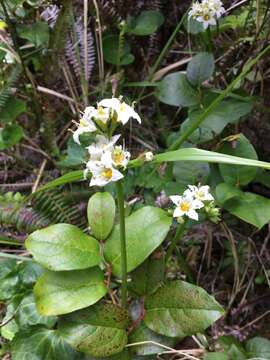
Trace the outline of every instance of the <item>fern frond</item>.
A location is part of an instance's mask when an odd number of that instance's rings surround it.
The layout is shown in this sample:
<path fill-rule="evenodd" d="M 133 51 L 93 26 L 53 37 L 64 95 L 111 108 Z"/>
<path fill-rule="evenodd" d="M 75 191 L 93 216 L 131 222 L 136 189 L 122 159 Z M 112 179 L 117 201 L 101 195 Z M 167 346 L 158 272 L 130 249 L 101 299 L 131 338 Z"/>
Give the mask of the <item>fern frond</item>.
<path fill-rule="evenodd" d="M 17 65 L 12 68 L 12 69 L 9 77 L 6 82 L 5 86 L 3 88 L 0 93 L 0 111 L 3 109 L 7 101 L 12 94 L 14 90 L 14 86 L 15 87 L 21 73 L 21 66 L 19 65 Z"/>
<path fill-rule="evenodd" d="M 81 18 L 75 22 L 73 30 L 73 34 L 71 34 L 66 43 L 65 52 L 66 58 L 68 62 L 72 67 L 75 74 L 78 79 L 81 79 L 83 73 L 84 75 L 87 68 L 87 74 L 86 72 L 87 80 L 88 82 L 90 78 L 95 65 L 95 58 L 96 60 L 95 54 L 94 39 L 92 34 L 90 30 L 88 30 L 87 37 L 87 57 L 85 60 L 85 50 L 84 33 L 84 29 L 83 24 Z"/>
<path fill-rule="evenodd" d="M 44 217 L 49 219 L 50 223 L 68 223 L 76 225 L 83 228 L 86 226 L 86 222 L 82 217 L 78 207 L 71 204 L 67 201 L 63 195 L 63 193 L 56 190 L 51 191 L 38 192 L 33 194 L 32 201 L 32 206 L 35 211 L 40 214 Z"/>

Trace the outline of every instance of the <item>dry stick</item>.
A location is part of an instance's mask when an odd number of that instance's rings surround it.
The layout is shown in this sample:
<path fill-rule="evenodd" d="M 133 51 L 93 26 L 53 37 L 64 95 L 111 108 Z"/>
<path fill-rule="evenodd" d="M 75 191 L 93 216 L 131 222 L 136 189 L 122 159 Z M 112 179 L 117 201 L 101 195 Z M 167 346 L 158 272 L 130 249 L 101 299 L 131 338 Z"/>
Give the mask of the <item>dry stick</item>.
<path fill-rule="evenodd" d="M 96 12 L 96 20 L 98 28 L 97 30 L 98 34 L 97 48 L 99 67 L 99 71 L 100 81 L 103 82 L 104 78 L 104 58 L 103 54 L 102 35 L 102 28 L 101 23 L 99 10 L 98 5 L 96 0 L 93 0 L 93 2 Z"/>
<path fill-rule="evenodd" d="M 265 275 L 265 277 L 267 281 L 268 286 L 270 289 L 270 282 L 269 277 L 267 273 L 267 271 L 261 259 L 260 254 L 259 255 L 256 247 L 256 246 L 252 240 L 251 238 L 248 238 L 249 241 L 252 245 L 255 251 L 256 255 L 257 258 L 263 269 L 263 271 Z"/>
<path fill-rule="evenodd" d="M 242 327 L 237 331 L 241 331 L 247 327 L 251 326 L 252 325 L 263 318 L 264 317 L 269 314 L 270 314 L 270 310 L 267 311 L 263 314 L 258 317 Z"/>
<path fill-rule="evenodd" d="M 201 349 L 189 350 L 182 350 L 184 351 L 174 349 L 165 345 L 159 343 L 154 341 L 141 341 L 143 342 L 139 342 L 128 344 L 127 343 L 126 348 L 132 347 L 134 346 L 147 345 L 151 344 L 162 348 L 168 351 L 164 352 L 163 352 L 158 355 L 168 353 L 169 354 L 178 354 L 183 355 L 189 358 L 189 359 L 198 360 L 200 359 L 194 357 L 191 355 L 188 354 L 195 351 L 197 352 L 201 352 Z"/>
<path fill-rule="evenodd" d="M 75 103 L 74 99 L 73 99 L 70 97 L 66 95 L 60 93 L 51 89 L 41 86 L 37 86 L 37 90 L 44 93 L 55 96 L 56 97 L 60 98 L 69 102 Z"/>
<path fill-rule="evenodd" d="M 235 244 L 234 238 L 231 232 L 225 223 L 221 222 L 221 226 L 225 234 L 227 234 L 231 244 L 232 253 L 234 261 L 234 283 L 233 287 L 232 294 L 228 307 L 229 310 L 232 304 L 239 290 L 239 262 L 236 245 Z"/>
<path fill-rule="evenodd" d="M 47 159 L 44 159 L 42 163 L 38 173 L 37 178 L 32 188 L 32 195 L 37 189 L 39 184 L 44 171 L 47 163 Z"/>

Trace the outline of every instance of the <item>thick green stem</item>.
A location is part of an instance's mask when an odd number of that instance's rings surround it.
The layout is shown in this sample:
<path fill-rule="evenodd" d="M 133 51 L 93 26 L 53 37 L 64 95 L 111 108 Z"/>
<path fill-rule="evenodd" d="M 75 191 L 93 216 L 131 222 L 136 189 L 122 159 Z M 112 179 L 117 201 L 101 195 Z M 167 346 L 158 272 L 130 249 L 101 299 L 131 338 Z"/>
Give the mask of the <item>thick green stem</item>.
<path fill-rule="evenodd" d="M 127 307 L 127 261 L 126 242 L 125 221 L 124 195 L 123 190 L 123 185 L 121 180 L 117 182 L 116 183 L 116 188 L 118 204 L 120 223 L 120 231 L 121 253 L 121 262 L 122 282 L 121 297 L 122 303 L 122 307 L 125 308 Z"/>

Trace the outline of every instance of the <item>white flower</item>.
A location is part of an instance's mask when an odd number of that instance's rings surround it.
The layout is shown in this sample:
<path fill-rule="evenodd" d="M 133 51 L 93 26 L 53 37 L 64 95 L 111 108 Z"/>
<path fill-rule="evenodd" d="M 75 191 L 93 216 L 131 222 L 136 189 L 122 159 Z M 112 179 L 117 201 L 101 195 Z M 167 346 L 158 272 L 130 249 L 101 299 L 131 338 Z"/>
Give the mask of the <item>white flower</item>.
<path fill-rule="evenodd" d="M 191 17 L 196 18 L 201 12 L 201 4 L 197 2 L 193 3 L 192 7 L 189 12 L 189 17 Z"/>
<path fill-rule="evenodd" d="M 194 220 L 198 220 L 198 215 L 196 211 L 196 210 L 201 208 L 204 206 L 202 202 L 198 200 L 193 198 L 193 196 L 185 196 L 173 195 L 175 196 L 170 196 L 170 198 L 175 205 L 177 206 L 174 211 L 173 216 L 177 218 L 181 217 L 185 215 Z"/>
<path fill-rule="evenodd" d="M 106 152 L 112 150 L 114 146 L 115 143 L 117 142 L 121 135 L 116 135 L 109 139 L 106 137 L 102 135 L 97 135 L 96 138 L 96 142 L 88 147 L 87 148 L 90 155 L 90 159 L 93 160 L 100 160 L 102 155 Z"/>
<path fill-rule="evenodd" d="M 104 186 L 109 183 L 112 182 L 117 181 L 123 178 L 123 174 L 117 170 L 113 168 L 110 154 L 109 152 L 104 154 L 103 154 L 101 158 L 101 161 L 92 161 L 90 160 L 87 164 L 87 168 L 84 172 L 89 171 L 92 173 L 92 177 L 90 182 L 90 186 Z"/>
<path fill-rule="evenodd" d="M 220 18 L 225 12 L 225 8 L 223 6 L 222 2 L 219 0 L 204 0 L 203 2 L 207 3 L 208 6 L 211 11 L 213 11 L 216 17 L 216 18 Z"/>
<path fill-rule="evenodd" d="M 209 189 L 211 188 L 207 185 L 203 186 L 199 186 L 189 185 L 189 189 L 184 192 L 184 195 L 191 196 L 193 196 L 195 200 L 196 199 L 203 202 L 204 201 L 210 201 L 214 200 L 214 197 L 210 194 Z"/>
<path fill-rule="evenodd" d="M 208 25 L 216 25 L 216 20 L 213 13 L 211 12 L 207 9 L 205 9 L 196 19 L 197 21 L 202 23 L 205 30 L 206 29 L 210 26 Z"/>
<path fill-rule="evenodd" d="M 80 121 L 81 122 L 77 123 L 78 127 L 73 133 L 73 138 L 75 143 L 80 144 L 79 136 L 84 133 L 91 132 L 93 132 L 97 130 L 95 125 L 92 120 L 89 120 L 83 117 Z"/>
<path fill-rule="evenodd" d="M 119 146 L 115 146 L 111 152 L 111 157 L 113 165 L 117 167 L 121 167 L 125 169 L 130 159 L 130 154 L 127 150 L 126 152 L 121 145 Z"/>
<path fill-rule="evenodd" d="M 130 118 L 134 118 L 135 119 L 140 123 L 141 123 L 141 119 L 137 112 L 135 112 L 134 108 L 117 98 L 112 98 L 110 99 L 105 99 L 101 100 L 98 104 L 98 107 L 102 106 L 103 107 L 113 109 L 117 114 L 117 121 L 122 123 L 124 125 L 128 122 Z"/>
<path fill-rule="evenodd" d="M 217 19 L 221 17 L 225 12 L 225 10 L 221 1 L 219 0 L 203 0 L 201 3 L 197 2 L 193 3 L 191 10 L 189 12 L 189 17 L 192 17 L 203 24 L 204 29 L 207 29 L 209 25 L 216 25 Z"/>
<path fill-rule="evenodd" d="M 154 156 L 152 152 L 150 150 L 148 153 L 147 151 L 144 155 L 146 163 L 147 162 L 148 162 L 152 161 Z"/>

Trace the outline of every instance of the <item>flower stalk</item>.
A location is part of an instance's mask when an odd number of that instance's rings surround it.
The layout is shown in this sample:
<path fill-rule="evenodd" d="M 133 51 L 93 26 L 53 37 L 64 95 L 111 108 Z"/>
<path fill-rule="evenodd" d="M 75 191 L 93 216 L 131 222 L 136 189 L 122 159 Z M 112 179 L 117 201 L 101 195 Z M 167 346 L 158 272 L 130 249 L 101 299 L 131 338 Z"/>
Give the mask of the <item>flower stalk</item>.
<path fill-rule="evenodd" d="M 121 254 L 121 266 L 122 278 L 121 299 L 122 307 L 127 309 L 127 262 L 126 241 L 125 220 L 124 196 L 123 189 L 123 184 L 121 180 L 120 180 L 116 182 L 116 189 L 118 204 L 120 223 L 120 232 Z"/>

